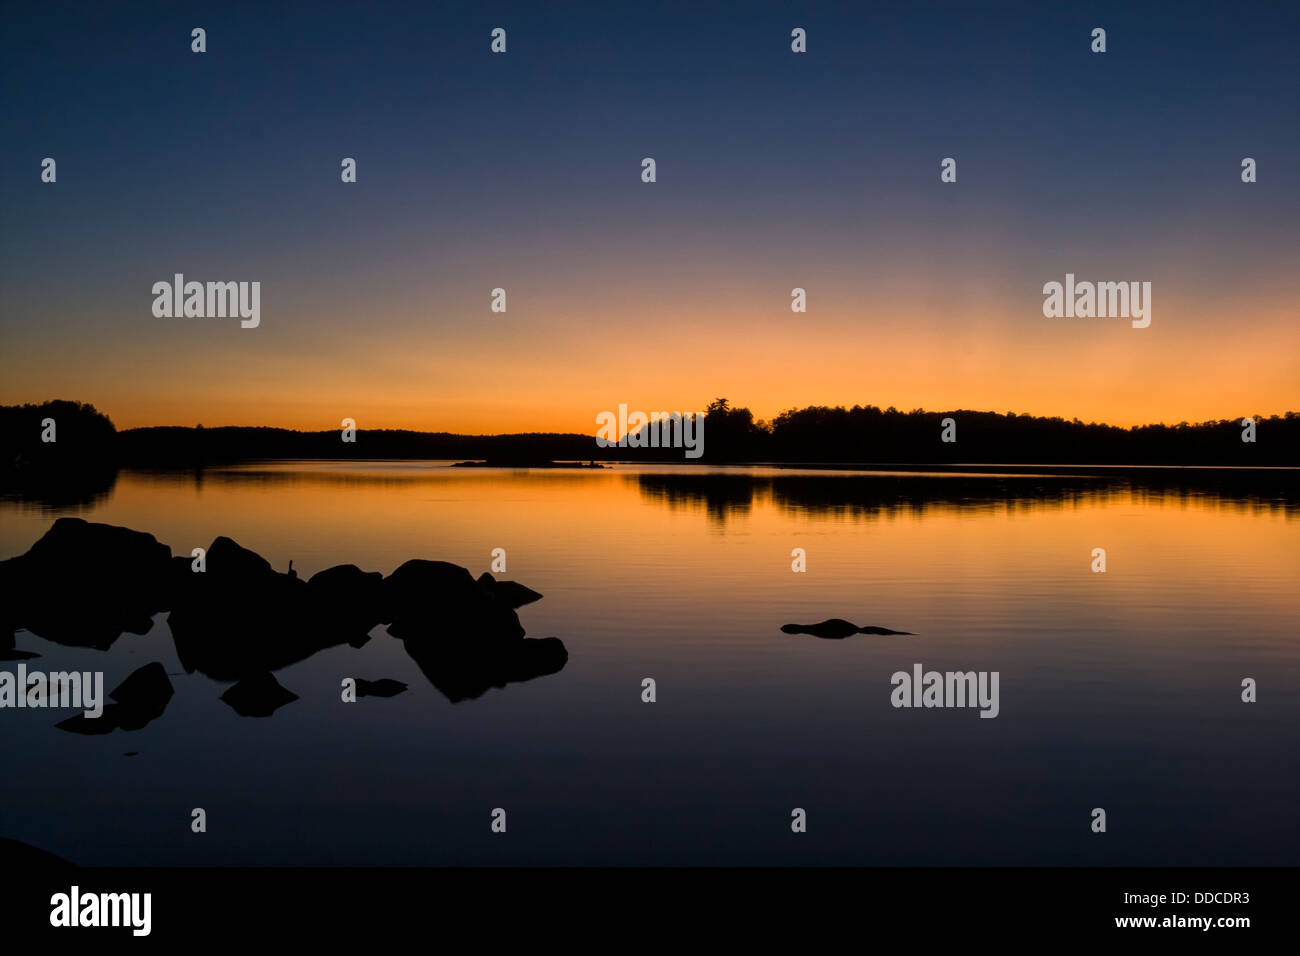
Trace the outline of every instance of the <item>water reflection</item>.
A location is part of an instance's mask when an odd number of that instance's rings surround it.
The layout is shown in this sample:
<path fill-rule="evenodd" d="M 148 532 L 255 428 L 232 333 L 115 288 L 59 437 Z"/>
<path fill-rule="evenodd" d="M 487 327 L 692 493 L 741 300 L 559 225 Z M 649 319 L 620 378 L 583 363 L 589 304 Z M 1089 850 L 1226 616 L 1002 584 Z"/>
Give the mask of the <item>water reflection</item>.
<path fill-rule="evenodd" d="M 1042 507 L 1075 507 L 1131 498 L 1146 502 L 1192 501 L 1229 506 L 1245 510 L 1295 512 L 1300 501 L 1300 472 L 1293 470 L 1186 471 L 1177 469 L 1114 474 L 1080 475 L 1027 474 L 805 473 L 794 474 L 717 472 L 685 474 L 643 473 L 624 477 L 635 484 L 644 498 L 672 509 L 688 508 L 706 511 L 715 524 L 751 514 L 757 504 L 769 503 L 785 513 L 837 517 L 870 518 L 901 513 L 919 515 L 934 512 L 993 512 Z"/>

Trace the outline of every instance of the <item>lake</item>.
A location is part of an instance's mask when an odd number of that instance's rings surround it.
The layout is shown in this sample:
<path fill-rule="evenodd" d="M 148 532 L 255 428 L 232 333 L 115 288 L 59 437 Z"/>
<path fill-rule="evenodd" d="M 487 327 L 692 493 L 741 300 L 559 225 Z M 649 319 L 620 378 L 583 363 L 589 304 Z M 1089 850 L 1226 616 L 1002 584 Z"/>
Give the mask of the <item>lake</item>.
<path fill-rule="evenodd" d="M 285 864 L 1300 865 L 1300 746 L 1300 524 L 1294 475 L 1257 485 L 1251 475 L 1205 481 L 1172 471 L 1145 474 L 858 473 L 753 467 L 613 466 L 603 470 L 469 469 L 410 462 L 253 464 L 186 473 L 127 471 L 97 500 L 61 510 L 19 501 L 0 501 L 0 559 L 23 553 L 64 513 L 150 532 L 182 556 L 223 534 L 304 577 L 341 562 L 388 573 L 410 557 L 450 560 L 479 575 L 504 548 L 504 574 L 545 595 L 517 612 L 530 637 L 561 637 L 570 656 L 564 669 L 452 703 L 380 625 L 363 647 L 330 647 L 274 675 L 299 698 L 266 718 L 242 717 L 218 698 L 228 685 L 183 670 L 162 613 L 146 635 L 123 634 L 109 651 L 64 647 L 19 630 L 16 647 L 41 654 L 28 668 L 103 671 L 106 690 L 146 662 L 162 661 L 176 690 L 164 714 L 142 730 L 87 737 L 54 729 L 68 711 L 0 710 L 4 782 L 0 833 L 89 865 Z M 999 715 L 983 720 L 975 708 L 894 708 L 891 674 L 924 669 L 999 672 Z M 829 640 L 782 633 L 781 626 L 833 618 L 914 633 Z M 344 677 L 406 681 L 406 694 L 342 702 Z M 207 833 L 191 833 L 191 809 L 207 811 Z M 1242 679 L 1257 681 L 1257 703 L 1242 702 Z M 493 809 L 506 810 L 507 832 L 491 832 Z M 793 809 L 806 811 L 807 832 L 791 832 Z M 1106 833 L 1092 832 L 1093 808 L 1106 810 Z M 805 550 L 806 572 L 792 571 L 794 548 Z M 643 679 L 655 680 L 655 702 L 642 701 Z M 1093 572 L 1095 548 L 1105 549 L 1106 572 Z"/>

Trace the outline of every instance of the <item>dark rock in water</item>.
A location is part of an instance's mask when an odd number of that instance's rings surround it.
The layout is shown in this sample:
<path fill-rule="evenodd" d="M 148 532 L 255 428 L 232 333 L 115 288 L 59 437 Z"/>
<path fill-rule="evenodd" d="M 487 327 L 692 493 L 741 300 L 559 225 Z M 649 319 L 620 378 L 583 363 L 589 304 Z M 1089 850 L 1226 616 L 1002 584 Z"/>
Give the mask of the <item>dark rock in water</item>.
<path fill-rule="evenodd" d="M 375 623 L 376 591 L 381 577 L 343 566 L 322 572 L 309 583 L 293 575 L 276 572 L 263 557 L 225 537 L 218 537 L 206 553 L 206 571 L 196 572 L 188 567 L 174 571 L 173 608 L 168 619 L 180 661 L 187 672 L 198 671 L 218 680 L 236 680 L 296 663 L 321 650 L 344 643 L 363 645 Z M 359 599 L 339 588 L 347 581 L 361 588 Z"/>
<path fill-rule="evenodd" d="M 514 607 L 542 596 L 514 582 L 498 582 L 488 573 L 475 581 L 464 568 L 443 562 L 408 561 L 385 580 L 386 605 L 392 619 L 387 629 L 391 635 L 403 641 L 408 652 L 434 686 L 453 702 L 480 697 L 488 689 L 557 672 L 564 667 L 568 657 L 564 643 L 556 638 L 526 639 Z"/>
<path fill-rule="evenodd" d="M 216 579 L 233 584 L 244 583 L 253 586 L 260 586 L 274 579 L 276 573 L 268 561 L 252 550 L 243 547 L 227 536 L 218 536 L 206 550 L 206 573 Z"/>
<path fill-rule="evenodd" d="M 79 518 L 61 518 L 23 555 L 0 563 L 0 591 L 9 596 L 4 613 L 5 625 L 23 627 L 44 638 L 65 645 L 106 649 L 124 632 L 143 633 L 152 625 L 152 616 L 165 608 L 171 564 L 170 549 L 148 534 L 106 524 L 91 523 Z"/>
<path fill-rule="evenodd" d="M 59 729 L 85 735 L 103 735 L 118 729 L 129 731 L 139 730 L 163 714 L 174 692 L 172 685 L 163 665 L 158 662 L 152 662 L 136 670 L 108 695 L 114 702 L 104 706 L 102 714 L 98 718 L 87 717 L 84 712 L 64 720 L 55 725 Z"/>
<path fill-rule="evenodd" d="M 408 690 L 408 684 L 391 679 L 383 679 L 372 681 L 356 678 L 357 697 L 392 697 Z"/>
<path fill-rule="evenodd" d="M 138 756 L 140 752 L 134 751 L 127 751 L 129 752 L 124 752 L 123 757 L 129 757 Z"/>
<path fill-rule="evenodd" d="M 561 640 L 555 637 L 549 637 L 538 639 L 526 639 L 518 643 L 502 660 L 504 678 L 515 683 L 558 672 L 564 667 L 568 659 L 567 649 Z"/>
<path fill-rule="evenodd" d="M 328 568 L 312 576 L 308 581 L 311 596 L 320 611 L 341 622 L 346 629 L 365 635 L 377 625 L 383 622 L 383 575 L 378 572 L 365 572 L 353 564 L 348 564 Z"/>
<path fill-rule="evenodd" d="M 123 632 L 145 633 L 164 609 L 183 670 L 235 683 L 221 698 L 244 715 L 267 715 L 296 697 L 278 685 L 270 673 L 338 644 L 363 645 L 379 623 L 408 645 L 437 686 L 454 699 L 477 696 L 487 688 L 560 670 L 568 656 L 559 640 L 527 641 L 515 609 L 542 596 L 529 588 L 485 574 L 477 582 L 465 568 L 451 563 L 418 559 L 405 562 L 387 577 L 346 564 L 327 569 L 304 581 L 295 573 L 278 573 L 264 557 L 222 535 L 205 550 L 203 571 L 195 571 L 192 557 L 176 556 L 150 535 L 118 527 L 60 518 L 26 554 L 0 563 L 0 590 L 8 599 L 0 604 L 0 659 L 34 656 L 14 648 L 13 632 L 20 627 L 61 643 L 107 649 Z M 101 734 L 116 729 L 138 729 L 163 713 L 173 689 L 161 665 L 148 665 L 122 683 L 99 719 L 75 717 L 58 725 L 73 732 Z M 363 695 L 390 695 L 402 691 L 398 681 L 375 681 Z"/>
<path fill-rule="evenodd" d="M 297 695 L 282 687 L 268 671 L 243 678 L 223 693 L 220 699 L 229 705 L 239 714 L 246 717 L 268 717 L 281 707 L 298 699 Z"/>
<path fill-rule="evenodd" d="M 829 619 L 815 624 L 789 624 L 782 626 L 781 630 L 788 634 L 806 634 L 825 639 L 841 639 L 858 634 L 891 635 L 911 635 L 911 633 L 873 626 L 860 627 L 844 619 Z"/>
<path fill-rule="evenodd" d="M 414 559 L 404 563 L 384 580 L 384 596 L 389 633 L 404 640 L 442 640 L 472 633 L 478 642 L 511 642 L 522 638 L 525 633 L 513 608 L 495 597 L 489 589 L 476 581 L 465 568 L 446 562 Z"/>
<path fill-rule="evenodd" d="M 448 640 L 437 642 L 405 642 L 407 651 L 433 685 L 453 703 L 479 697 L 491 687 L 504 688 L 508 683 L 524 681 L 558 672 L 566 665 L 568 657 L 567 650 L 559 638 L 549 637 L 541 639 L 523 639 L 506 643 L 481 643 L 472 639 Z"/>
<path fill-rule="evenodd" d="M 489 572 L 484 572 L 477 580 L 479 584 L 483 586 L 493 594 L 496 598 L 514 609 L 541 599 L 544 595 L 513 581 L 496 581 Z"/>

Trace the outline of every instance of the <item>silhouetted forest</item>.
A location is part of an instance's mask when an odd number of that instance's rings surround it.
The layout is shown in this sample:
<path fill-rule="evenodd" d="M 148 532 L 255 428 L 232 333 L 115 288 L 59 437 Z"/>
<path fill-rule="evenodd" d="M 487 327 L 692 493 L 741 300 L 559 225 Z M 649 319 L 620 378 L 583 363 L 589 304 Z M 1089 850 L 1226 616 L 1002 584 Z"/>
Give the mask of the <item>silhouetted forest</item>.
<path fill-rule="evenodd" d="M 119 465 L 120 438 L 110 419 L 90 405 L 72 401 L 51 401 L 47 403 L 0 407 L 0 490 L 53 507 L 59 507 L 87 502 L 105 494 L 112 488 Z"/>
<path fill-rule="evenodd" d="M 598 447 L 592 435 L 549 433 L 478 436 L 396 430 L 357 430 L 355 442 L 343 442 L 340 430 L 309 432 L 267 427 L 149 427 L 117 431 L 109 419 L 89 404 L 59 400 L 38 405 L 0 406 L 0 488 L 55 505 L 90 499 L 110 488 L 118 466 L 190 468 L 265 459 L 433 459 L 478 460 L 512 467 L 555 461 L 657 461 L 683 463 L 756 462 L 861 465 L 950 465 L 957 464 L 1060 465 L 1300 466 L 1300 413 L 1256 418 L 1256 441 L 1244 442 L 1241 418 L 1128 428 L 1065 419 L 965 410 L 934 412 L 868 406 L 840 407 L 813 406 L 785 411 L 769 422 L 756 421 L 750 410 L 718 398 L 706 410 L 702 459 L 686 459 L 682 448 Z"/>
<path fill-rule="evenodd" d="M 229 427 L 211 428 L 154 427 L 125 430 L 118 435 L 123 462 L 130 465 L 197 466 L 269 459 L 447 459 L 484 460 L 506 464 L 524 465 L 555 460 L 587 461 L 600 457 L 593 436 L 542 433 L 492 436 L 479 436 L 383 429 L 357 429 L 354 442 L 343 442 L 340 429 L 320 432 L 309 432 L 267 427 Z"/>
<path fill-rule="evenodd" d="M 841 463 L 846 464 L 1061 464 L 1271 466 L 1300 466 L 1300 414 L 1293 412 L 1267 418 L 1256 416 L 1255 442 L 1243 442 L 1242 417 L 1195 424 L 1151 425 L 1129 428 L 1055 418 L 965 410 L 930 412 L 920 409 L 904 412 L 872 406 L 813 406 L 785 411 L 769 422 L 756 421 L 748 408 L 734 407 L 721 397 L 709 405 L 705 420 L 703 462 Z M 669 460 L 681 460 L 680 449 L 657 456 Z M 641 455 L 664 450 L 642 448 L 625 450 Z M 943 441 L 945 430 L 956 440 Z"/>

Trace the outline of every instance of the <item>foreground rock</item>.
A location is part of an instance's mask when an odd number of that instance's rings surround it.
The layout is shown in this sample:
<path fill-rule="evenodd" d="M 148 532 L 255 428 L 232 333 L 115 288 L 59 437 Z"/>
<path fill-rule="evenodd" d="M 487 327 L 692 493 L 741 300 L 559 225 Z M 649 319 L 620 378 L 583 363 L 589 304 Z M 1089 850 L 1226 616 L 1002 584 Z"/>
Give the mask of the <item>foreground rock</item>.
<path fill-rule="evenodd" d="M 383 575 L 378 572 L 364 572 L 354 564 L 330 567 L 312 576 L 307 582 L 310 596 L 319 613 L 326 614 L 344 630 L 354 634 L 365 634 L 385 620 L 383 612 Z"/>
<path fill-rule="evenodd" d="M 806 634 L 825 639 L 841 639 L 858 634 L 887 635 L 906 635 L 911 636 L 912 632 L 895 631 L 887 628 L 872 626 L 861 627 L 843 619 L 830 619 L 814 624 L 784 624 L 781 629 L 786 634 Z"/>
<path fill-rule="evenodd" d="M 0 658 L 29 656 L 13 648 L 13 633 L 20 626 L 59 643 L 107 649 L 123 632 L 146 633 L 156 613 L 165 612 L 183 670 L 235 683 L 221 698 L 243 715 L 266 716 L 297 697 L 278 684 L 270 673 L 342 643 L 362 647 L 379 624 L 400 640 L 437 688 L 455 701 L 480 696 L 487 688 L 557 672 L 567 662 L 567 650 L 559 639 L 527 640 L 515 609 L 542 596 L 517 582 L 495 580 L 489 573 L 475 580 L 467 569 L 447 562 L 413 559 L 386 576 L 348 564 L 325 569 L 304 582 L 293 571 L 277 572 L 265 558 L 222 535 L 205 550 L 203 569 L 195 571 L 191 557 L 175 556 L 152 536 L 120 527 L 63 517 L 24 555 L 0 563 Z M 119 687 L 101 719 L 72 718 L 59 726 L 78 733 L 107 733 L 114 729 L 139 729 L 162 713 L 172 688 L 160 664 L 141 669 Z M 397 681 L 376 681 L 361 696 L 391 696 L 406 688 Z"/>
<path fill-rule="evenodd" d="M 446 562 L 414 559 L 404 563 L 383 581 L 383 593 L 389 633 L 405 641 L 422 643 L 455 640 L 471 634 L 478 643 L 509 643 L 521 639 L 525 633 L 513 608 L 495 596 L 489 588 L 476 581 L 465 568 Z"/>
<path fill-rule="evenodd" d="M 153 615 L 166 608 L 171 562 L 171 550 L 148 534 L 121 527 L 64 517 L 59 519 L 24 555 L 0 562 L 0 593 L 6 595 L 2 624 L 11 635 L 14 628 L 25 628 L 46 639 L 63 645 L 107 649 L 123 633 L 145 634 L 151 627 Z"/>
<path fill-rule="evenodd" d="M 217 537 L 206 551 L 206 571 L 194 572 L 189 559 L 179 559 L 173 571 L 172 609 L 168 621 L 182 666 L 188 672 L 198 671 L 217 680 L 235 680 L 273 670 L 301 661 L 323 649 L 346 643 L 358 647 L 369 641 L 368 631 L 379 622 L 378 592 L 381 575 L 368 575 L 351 565 L 324 570 L 307 582 L 292 574 L 276 572 L 264 558 L 226 537 Z"/>
<path fill-rule="evenodd" d="M 541 599 L 544 595 L 514 581 L 497 581 L 489 572 L 485 572 L 476 580 L 498 599 L 514 609 Z"/>

